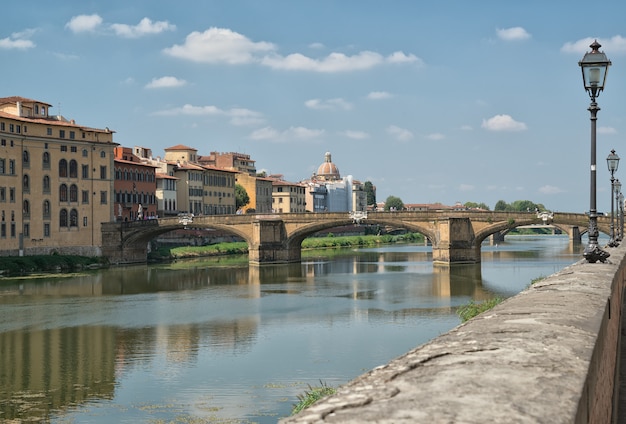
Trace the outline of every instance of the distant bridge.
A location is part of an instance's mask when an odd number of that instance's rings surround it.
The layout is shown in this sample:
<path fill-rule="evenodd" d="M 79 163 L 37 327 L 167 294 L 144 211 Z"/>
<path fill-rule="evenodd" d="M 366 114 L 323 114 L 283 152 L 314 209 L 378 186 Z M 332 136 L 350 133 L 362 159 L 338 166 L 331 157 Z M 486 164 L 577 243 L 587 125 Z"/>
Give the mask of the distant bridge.
<path fill-rule="evenodd" d="M 249 244 L 249 262 L 258 264 L 298 262 L 301 258 L 301 244 L 304 239 L 322 230 L 348 225 L 375 224 L 397 228 L 405 228 L 409 231 L 423 234 L 430 241 L 433 251 L 433 261 L 440 264 L 463 263 L 478 263 L 481 259 L 480 250 L 482 241 L 494 234 L 501 234 L 517 227 L 532 225 L 553 225 L 569 235 L 570 240 L 580 241 L 581 235 L 588 231 L 588 215 L 569 213 L 539 214 L 532 212 L 450 211 L 441 211 L 414 211 L 338 213 L 306 213 L 266 214 L 187 216 L 140 221 L 102 224 L 102 253 L 112 264 L 138 263 L 147 261 L 148 243 L 160 234 L 184 228 L 209 228 L 227 231 L 240 237 Z M 601 216 L 597 218 L 599 230 L 609 234 L 610 218 Z"/>

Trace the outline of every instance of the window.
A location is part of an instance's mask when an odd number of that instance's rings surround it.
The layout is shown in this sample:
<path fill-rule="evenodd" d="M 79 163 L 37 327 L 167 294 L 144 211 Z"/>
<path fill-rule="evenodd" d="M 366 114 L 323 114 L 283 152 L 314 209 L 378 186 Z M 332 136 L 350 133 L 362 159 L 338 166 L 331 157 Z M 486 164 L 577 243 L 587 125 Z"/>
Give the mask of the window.
<path fill-rule="evenodd" d="M 11 238 L 15 238 L 16 236 L 16 223 L 13 221 L 12 221 L 10 226 L 11 230 Z"/>
<path fill-rule="evenodd" d="M 15 175 L 16 171 L 15 160 L 11 159 L 9 161 L 9 174 L 11 175 Z"/>
<path fill-rule="evenodd" d="M 15 132 L 15 131 L 14 127 L 15 128 L 14 124 L 9 124 L 9 130 L 11 133 Z"/>
<path fill-rule="evenodd" d="M 89 177 L 89 166 L 87 165 L 82 165 L 82 178 L 84 179 L 88 179 Z"/>
<path fill-rule="evenodd" d="M 68 198 L 68 188 L 66 184 L 61 184 L 60 188 L 59 189 L 59 200 L 62 202 L 67 202 Z"/>
<path fill-rule="evenodd" d="M 5 174 L 6 172 L 6 160 L 4 159 L 0 159 L 0 174 Z"/>
<path fill-rule="evenodd" d="M 23 190 L 25 193 L 29 193 L 30 191 L 29 177 L 26 173 L 23 177 Z"/>
<path fill-rule="evenodd" d="M 6 224 L 3 220 L 0 225 L 0 237 L 5 238 L 6 238 Z"/>
<path fill-rule="evenodd" d="M 75 131 L 69 131 L 69 138 L 71 139 L 75 139 Z M 75 148 L 74 146 L 72 151 L 76 152 L 76 146 Z"/>
<path fill-rule="evenodd" d="M 43 165 L 43 169 L 50 169 L 50 155 L 47 151 L 43 153 L 42 161 Z"/>
<path fill-rule="evenodd" d="M 100 157 L 102 158 L 106 158 L 106 153 L 105 151 L 101 151 L 100 153 Z"/>
<path fill-rule="evenodd" d="M 85 215 L 85 217 L 83 217 L 83 226 L 86 227 L 88 226 L 88 219 Z"/>
<path fill-rule="evenodd" d="M 78 189 L 77 185 L 73 184 L 70 187 L 70 193 L 69 191 L 70 197 L 69 195 L 70 201 L 71 202 L 78 202 Z"/>
<path fill-rule="evenodd" d="M 6 139 L 1 139 L 0 141 L 0 145 L 2 146 L 6 146 Z"/>
<path fill-rule="evenodd" d="M 6 188 L 4 187 L 0 187 L 0 202 L 6 202 Z"/>
<path fill-rule="evenodd" d="M 43 178 L 43 184 L 42 189 L 43 193 L 49 194 L 51 190 L 50 183 L 50 179 L 48 175 L 45 175 Z"/>
<path fill-rule="evenodd" d="M 61 145 L 60 148 L 61 152 L 67 152 L 67 146 L 65 145 Z"/>
<path fill-rule="evenodd" d="M 23 165 L 26 167 L 28 167 L 29 163 L 29 152 L 26 150 L 24 150 L 23 153 Z"/>
<path fill-rule="evenodd" d="M 48 223 L 44 223 L 44 237 L 50 237 L 50 224 Z"/>
<path fill-rule="evenodd" d="M 47 134 L 48 136 L 52 136 L 52 128 L 47 128 Z"/>
<path fill-rule="evenodd" d="M 59 130 L 59 138 L 65 138 L 65 130 Z M 64 147 L 67 149 L 67 148 L 65 145 Z"/>
<path fill-rule="evenodd" d="M 70 178 L 77 178 L 77 171 L 78 165 L 76 160 L 71 160 L 69 163 L 69 174 Z"/>
<path fill-rule="evenodd" d="M 44 200 L 43 205 L 43 219 L 50 219 L 51 215 L 50 203 L 48 200 Z"/>
<path fill-rule="evenodd" d="M 23 203 L 23 209 L 22 214 L 23 212 L 23 217 L 29 217 L 30 215 L 30 205 L 28 200 L 24 200 Z"/>
<path fill-rule="evenodd" d="M 100 166 L 100 178 L 103 179 L 107 179 L 107 167 L 105 166 Z"/>
<path fill-rule="evenodd" d="M 68 176 L 68 164 L 66 159 L 61 159 L 59 162 L 59 177 L 61 177 L 63 178 Z"/>
<path fill-rule="evenodd" d="M 30 235 L 30 228 L 29 223 L 24 223 L 23 226 L 23 234 L 25 237 L 29 237 Z"/>
<path fill-rule="evenodd" d="M 101 191 L 100 194 L 100 203 L 103 204 L 107 204 L 108 202 L 107 196 L 108 197 L 107 191 Z"/>
<path fill-rule="evenodd" d="M 82 152 L 82 156 L 84 157 L 88 157 L 88 151 L 87 149 L 83 149 Z M 84 132 L 83 134 L 83 139 L 84 137 Z"/>
<path fill-rule="evenodd" d="M 72 209 L 70 213 L 70 227 L 77 227 L 78 225 L 78 213 L 76 209 Z"/>
<path fill-rule="evenodd" d="M 82 203 L 85 204 L 89 204 L 89 191 L 87 190 L 83 190 L 82 193 Z"/>
<path fill-rule="evenodd" d="M 59 226 L 63 228 L 64 227 L 68 227 L 68 214 L 66 209 L 61 209 L 59 217 Z"/>
<path fill-rule="evenodd" d="M 10 187 L 9 190 L 9 200 L 11 203 L 15 203 L 16 196 L 16 192 L 14 187 Z"/>

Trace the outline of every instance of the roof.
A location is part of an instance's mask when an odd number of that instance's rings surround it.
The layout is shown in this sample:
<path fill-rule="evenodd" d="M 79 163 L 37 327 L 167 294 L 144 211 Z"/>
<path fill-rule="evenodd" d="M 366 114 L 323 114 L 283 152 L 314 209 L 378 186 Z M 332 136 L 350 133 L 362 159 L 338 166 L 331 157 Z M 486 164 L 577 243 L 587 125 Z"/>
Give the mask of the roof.
<path fill-rule="evenodd" d="M 128 161 L 130 160 L 119 159 L 115 158 L 114 161 L 115 163 L 119 163 L 135 165 L 139 166 L 155 168 L 159 168 L 159 166 L 157 165 L 148 164 L 144 162 L 136 161 Z"/>
<path fill-rule="evenodd" d="M 0 98 L 0 104 L 13 104 L 18 102 L 27 103 L 39 103 L 45 105 L 49 107 L 53 107 L 50 104 L 40 101 L 19 96 L 11 96 L 7 97 L 4 97 Z"/>
<path fill-rule="evenodd" d="M 180 144 L 177 145 L 173 146 L 164 149 L 165 151 L 176 150 L 191 150 L 196 151 L 198 150 L 192 147 Z"/>

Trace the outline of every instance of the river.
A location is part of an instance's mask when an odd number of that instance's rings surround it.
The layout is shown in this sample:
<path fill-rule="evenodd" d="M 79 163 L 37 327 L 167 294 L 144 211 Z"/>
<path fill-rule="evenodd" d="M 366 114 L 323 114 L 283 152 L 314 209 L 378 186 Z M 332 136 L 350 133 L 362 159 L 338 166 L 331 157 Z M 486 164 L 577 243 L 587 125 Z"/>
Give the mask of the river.
<path fill-rule="evenodd" d="M 398 244 L 376 248 L 305 252 L 301 264 L 249 266 L 246 257 L 230 257 L 106 269 L 72 276 L 0 280 L 0 422 L 103 423 L 272 423 L 288 414 L 306 388 L 324 383 L 336 387 L 459 325 L 456 309 L 474 300 L 513 296 L 528 286 L 533 279 L 549 275 L 581 259 L 582 246 L 570 244 L 565 236 L 510 236 L 497 246 L 482 246 L 482 264 L 447 267 L 433 267 L 430 247 Z"/>

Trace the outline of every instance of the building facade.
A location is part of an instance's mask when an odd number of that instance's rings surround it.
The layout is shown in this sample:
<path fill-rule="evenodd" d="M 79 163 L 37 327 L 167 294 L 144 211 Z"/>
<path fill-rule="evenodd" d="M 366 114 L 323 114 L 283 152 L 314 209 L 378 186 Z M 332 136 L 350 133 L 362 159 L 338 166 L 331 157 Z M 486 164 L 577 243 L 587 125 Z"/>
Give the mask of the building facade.
<path fill-rule="evenodd" d="M 114 210 L 117 221 L 129 221 L 147 219 L 153 219 L 157 217 L 156 176 L 156 166 L 142 162 L 138 156 L 134 155 L 131 148 L 118 146 L 114 150 L 115 157 L 114 188 L 115 197 Z"/>
<path fill-rule="evenodd" d="M 294 183 L 285 181 L 281 176 L 272 180 L 272 211 L 278 213 L 302 213 L 306 212 L 306 185 L 301 183 Z"/>
<path fill-rule="evenodd" d="M 41 101 L 16 96 L 0 98 L 0 255 L 6 256 L 59 253 L 64 254 L 99 255 L 101 242 L 101 223 L 114 220 L 113 182 L 114 152 L 113 131 L 82 126 L 71 120 L 50 113 L 50 105 Z"/>

